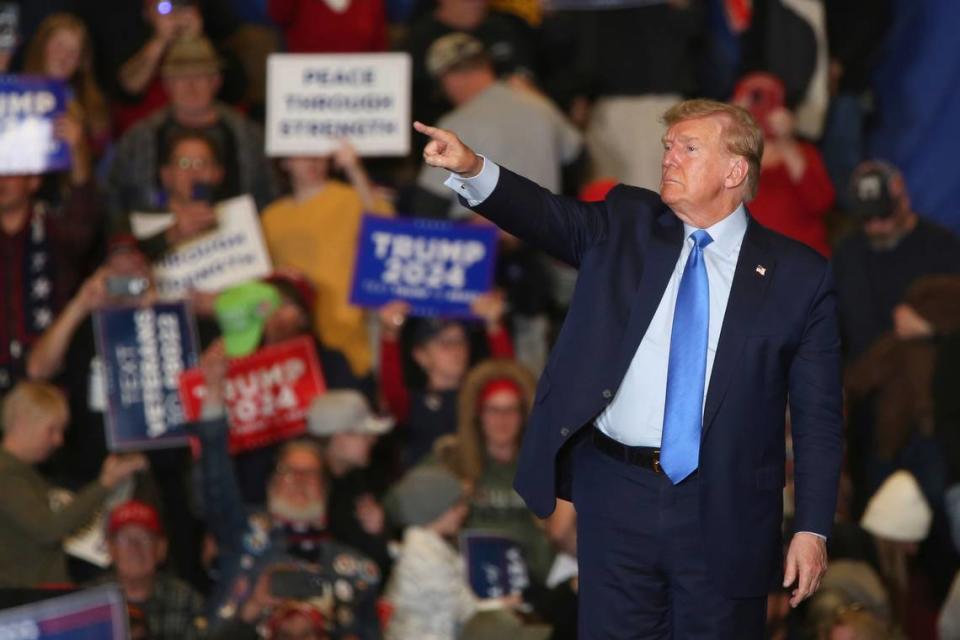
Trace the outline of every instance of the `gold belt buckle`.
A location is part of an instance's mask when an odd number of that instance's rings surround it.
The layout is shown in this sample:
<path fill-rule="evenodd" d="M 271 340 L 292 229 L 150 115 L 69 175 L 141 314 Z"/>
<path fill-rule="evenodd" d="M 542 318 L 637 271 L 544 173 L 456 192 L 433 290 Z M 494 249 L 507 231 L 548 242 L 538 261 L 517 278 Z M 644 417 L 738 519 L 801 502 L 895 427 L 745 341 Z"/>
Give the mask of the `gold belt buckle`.
<path fill-rule="evenodd" d="M 653 469 L 656 474 L 663 474 L 663 470 L 660 463 L 660 450 L 655 450 L 653 453 Z"/>

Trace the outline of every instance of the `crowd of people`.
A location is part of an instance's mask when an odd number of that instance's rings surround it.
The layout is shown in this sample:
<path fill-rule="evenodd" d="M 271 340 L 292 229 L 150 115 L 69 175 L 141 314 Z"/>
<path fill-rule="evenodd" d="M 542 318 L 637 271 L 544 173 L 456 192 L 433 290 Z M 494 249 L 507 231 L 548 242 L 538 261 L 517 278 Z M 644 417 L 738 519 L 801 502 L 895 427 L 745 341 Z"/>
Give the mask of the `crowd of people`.
<path fill-rule="evenodd" d="M 117 583 L 129 604 L 133 638 L 438 639 L 503 637 L 576 638 L 576 513 L 564 500 L 547 520 L 535 518 L 512 487 L 526 418 L 576 283 L 576 270 L 500 232 L 493 290 L 472 300 L 472 318 L 416 317 L 404 300 L 365 310 L 349 301 L 362 215 L 420 217 L 489 225 L 444 186 L 446 172 L 421 164 L 425 136 L 415 136 L 406 158 L 361 158 L 348 141 L 326 156 L 267 158 L 263 134 L 268 54 L 406 51 L 412 59 L 413 118 L 457 131 L 470 146 L 556 193 L 598 201 L 619 181 L 656 190 L 660 180 L 661 115 L 684 97 L 708 95 L 748 109 L 765 134 L 759 189 L 747 207 L 752 219 L 829 257 L 835 274 L 845 361 L 846 456 L 834 531 L 828 541 L 832 563 L 816 596 L 793 610 L 786 589 L 769 593 L 767 622 L 769 638 L 825 640 L 960 637 L 960 237 L 916 212 L 899 168 L 863 154 L 864 113 L 847 132 L 833 103 L 869 93 L 869 64 L 883 33 L 850 17 L 871 2 L 824 3 L 830 37 L 823 74 L 785 75 L 763 10 L 740 16 L 742 56 L 722 61 L 706 0 L 668 0 L 621 8 L 551 11 L 535 0 L 32 0 L 20 4 L 18 37 L 0 56 L 0 71 L 57 78 L 70 86 L 70 103 L 53 132 L 70 149 L 71 167 L 63 172 L 0 176 L 0 274 L 4 295 L 0 333 L 0 393 L 3 397 L 0 467 L 0 594 Z M 187 425 L 198 447 L 111 453 L 105 434 L 106 388 L 93 319 L 103 308 L 156 302 L 151 264 L 217 227 L 217 202 L 251 195 L 274 270 L 270 277 L 221 291 L 190 291 L 206 388 L 200 419 Z M 240 453 L 230 451 L 225 378 L 230 359 L 305 335 L 314 344 L 327 388 L 310 406 L 305 435 Z M 516 592 L 478 598 L 457 547 L 462 531 L 493 531 L 516 541 L 528 575 Z M 63 541 L 93 522 L 102 521 L 110 562 L 107 569 L 66 554 Z M 172 214 L 170 226 L 144 235 L 134 221 Z M 788 472 L 783 531 L 793 531 Z M 238 323 L 256 328 L 240 341 L 225 326 Z M 70 491 L 69 502 L 52 502 L 54 489 Z"/>

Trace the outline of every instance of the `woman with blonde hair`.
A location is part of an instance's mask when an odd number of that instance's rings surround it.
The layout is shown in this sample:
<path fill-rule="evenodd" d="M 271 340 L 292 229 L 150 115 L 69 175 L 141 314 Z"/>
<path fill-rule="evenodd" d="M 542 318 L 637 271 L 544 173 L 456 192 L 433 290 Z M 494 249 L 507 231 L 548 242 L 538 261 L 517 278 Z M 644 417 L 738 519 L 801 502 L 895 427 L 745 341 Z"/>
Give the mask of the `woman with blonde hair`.
<path fill-rule="evenodd" d="M 73 91 L 73 100 L 69 113 L 81 125 L 85 140 L 94 156 L 101 155 L 110 140 L 110 119 L 108 105 L 94 75 L 92 43 L 86 25 L 77 17 L 69 13 L 54 13 L 42 21 L 27 47 L 23 73 L 50 77 L 66 82 Z"/>

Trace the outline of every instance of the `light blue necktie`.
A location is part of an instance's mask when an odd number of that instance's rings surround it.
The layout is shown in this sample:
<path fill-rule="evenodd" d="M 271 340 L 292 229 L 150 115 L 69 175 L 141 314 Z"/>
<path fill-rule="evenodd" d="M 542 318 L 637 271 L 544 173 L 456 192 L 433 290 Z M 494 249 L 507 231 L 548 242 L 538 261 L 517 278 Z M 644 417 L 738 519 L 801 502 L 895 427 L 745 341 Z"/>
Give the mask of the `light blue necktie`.
<path fill-rule="evenodd" d="M 674 484 L 681 482 L 698 467 L 708 342 L 709 306 L 709 284 L 702 250 L 713 241 L 705 230 L 696 230 L 690 237 L 695 241 L 683 271 L 677 297 L 672 327 L 669 358 L 665 407 L 660 459 L 662 469 Z"/>

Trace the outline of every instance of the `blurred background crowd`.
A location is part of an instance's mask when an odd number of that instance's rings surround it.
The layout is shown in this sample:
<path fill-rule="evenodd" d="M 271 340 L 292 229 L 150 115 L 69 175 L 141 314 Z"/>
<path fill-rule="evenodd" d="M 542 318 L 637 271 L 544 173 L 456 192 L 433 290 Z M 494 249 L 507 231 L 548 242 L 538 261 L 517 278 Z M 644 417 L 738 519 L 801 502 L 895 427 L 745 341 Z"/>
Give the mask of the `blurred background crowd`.
<path fill-rule="evenodd" d="M 662 112 L 684 97 L 705 96 L 740 104 L 752 112 L 766 134 L 760 188 L 748 211 L 761 223 L 809 245 L 832 261 L 837 281 L 846 370 L 846 461 L 827 575 L 817 596 L 793 611 L 783 590 L 769 594 L 768 635 L 781 639 L 960 638 L 960 314 L 960 177 L 955 156 L 958 68 L 954 31 L 960 9 L 948 0 L 664 0 L 602 6 L 529 0 L 24 0 L 13 29 L 1 29 L 0 71 L 60 78 L 73 88 L 69 111 L 55 124 L 74 161 L 64 173 L 0 176 L 0 390 L 4 395 L 0 457 L 0 583 L 7 606 L 51 592 L 116 581 L 128 599 L 133 638 L 445 638 L 576 638 L 576 514 L 563 502 L 546 522 L 535 519 L 511 487 L 524 422 L 577 277 L 573 270 L 501 233 L 493 291 L 473 300 L 473 320 L 413 317 L 404 301 L 371 310 L 350 305 L 349 292 L 362 213 L 480 223 L 446 188 L 442 172 L 420 166 L 423 137 L 415 136 L 408 158 L 361 158 L 347 142 L 330 156 L 267 158 L 263 146 L 267 56 L 272 53 L 408 52 L 412 60 L 413 118 L 455 130 L 470 146 L 556 192 L 597 201 L 618 181 L 657 190 L 660 180 Z M 110 454 L 104 436 L 103 376 L 90 316 L 104 307 L 149 301 L 152 262 L 217 225 L 214 203 L 245 193 L 254 197 L 275 274 L 231 292 L 191 292 L 208 390 L 201 420 L 191 426 L 198 448 Z M 306 335 L 315 346 L 329 390 L 310 406 L 306 436 L 231 456 L 224 376 L 238 337 L 223 329 L 225 315 L 245 326 L 246 351 Z M 496 530 L 518 542 L 529 574 L 525 589 L 480 600 L 470 588 L 456 544 L 464 529 Z M 106 570 L 65 555 L 62 541 L 104 512 L 111 565 Z M 174 225 L 146 239 L 130 233 L 132 212 L 172 212 Z M 784 532 L 790 533 L 792 478 L 787 475 Z M 53 508 L 52 488 L 71 490 L 73 500 Z M 144 291 L 110 285 L 142 281 Z"/>

